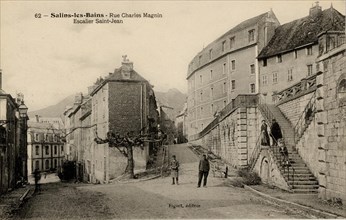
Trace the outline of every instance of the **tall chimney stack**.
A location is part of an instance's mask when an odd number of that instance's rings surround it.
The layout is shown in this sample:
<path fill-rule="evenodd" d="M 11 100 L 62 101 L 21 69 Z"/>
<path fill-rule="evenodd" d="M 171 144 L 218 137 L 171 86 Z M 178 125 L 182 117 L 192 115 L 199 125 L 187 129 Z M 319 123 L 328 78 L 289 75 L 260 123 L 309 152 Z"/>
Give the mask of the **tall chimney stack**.
<path fill-rule="evenodd" d="M 133 69 L 133 62 L 129 61 L 129 59 L 127 59 L 127 55 L 122 56 L 123 58 L 121 72 L 123 78 L 126 79 L 130 79 L 131 77 L 131 73 Z"/>

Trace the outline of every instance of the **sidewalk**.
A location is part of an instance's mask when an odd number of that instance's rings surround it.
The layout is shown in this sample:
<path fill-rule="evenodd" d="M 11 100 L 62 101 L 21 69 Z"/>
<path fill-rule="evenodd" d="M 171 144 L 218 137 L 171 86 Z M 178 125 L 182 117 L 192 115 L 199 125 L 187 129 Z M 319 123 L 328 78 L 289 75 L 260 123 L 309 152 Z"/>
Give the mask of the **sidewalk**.
<path fill-rule="evenodd" d="M 21 188 L 19 188 L 7 193 L 4 195 L 0 196 L 0 219 L 7 219 L 11 217 L 20 207 L 25 200 L 25 199 L 28 195 L 29 194 L 33 192 L 33 191 L 32 187 L 28 185 L 28 186 Z"/>
<path fill-rule="evenodd" d="M 298 194 L 290 193 L 280 189 L 276 188 L 270 188 L 266 186 L 262 185 L 258 185 L 254 186 L 247 187 L 253 189 L 268 196 L 273 197 L 280 200 L 275 200 L 276 201 L 282 200 L 287 201 L 287 205 L 293 205 L 297 207 L 300 205 L 307 207 L 312 208 L 311 210 L 316 210 L 316 213 L 320 211 L 325 212 L 325 216 L 331 218 L 336 218 L 340 217 L 345 218 L 346 216 L 346 211 L 345 206 L 340 206 L 332 205 L 318 198 L 318 194 Z M 329 212 L 332 215 L 328 215 Z"/>

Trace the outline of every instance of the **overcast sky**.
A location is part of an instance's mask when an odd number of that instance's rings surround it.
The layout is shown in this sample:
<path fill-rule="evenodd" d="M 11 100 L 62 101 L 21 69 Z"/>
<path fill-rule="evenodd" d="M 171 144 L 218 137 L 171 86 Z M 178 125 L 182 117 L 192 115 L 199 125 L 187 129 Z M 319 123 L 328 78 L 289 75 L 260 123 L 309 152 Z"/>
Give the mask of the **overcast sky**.
<path fill-rule="evenodd" d="M 108 1 L 1 1 L 1 46 L 0 67 L 3 71 L 3 90 L 15 96 L 16 92 L 24 93 L 26 103 L 31 111 L 55 104 L 67 96 L 79 92 L 86 92 L 88 86 L 92 85 L 99 76 L 104 76 L 121 66 L 122 55 L 127 54 L 129 59 L 134 62 L 134 69 L 152 83 L 156 91 L 165 91 L 171 88 L 176 88 L 183 92 L 187 92 L 186 76 L 188 63 L 205 46 L 242 21 L 266 12 L 272 8 L 281 24 L 306 16 L 314 1 L 190 1 L 186 2 L 160 1 L 147 2 L 129 1 L 116 2 Z M 145 18 L 123 18 L 124 24 L 73 24 L 73 18 L 50 18 L 51 13 L 88 13 L 120 13 L 160 13 L 164 17 L 155 19 Z M 332 2 L 334 8 L 345 15 L 345 1 L 319 1 L 323 9 L 329 8 Z M 35 13 L 46 14 L 50 17 L 35 18 Z"/>

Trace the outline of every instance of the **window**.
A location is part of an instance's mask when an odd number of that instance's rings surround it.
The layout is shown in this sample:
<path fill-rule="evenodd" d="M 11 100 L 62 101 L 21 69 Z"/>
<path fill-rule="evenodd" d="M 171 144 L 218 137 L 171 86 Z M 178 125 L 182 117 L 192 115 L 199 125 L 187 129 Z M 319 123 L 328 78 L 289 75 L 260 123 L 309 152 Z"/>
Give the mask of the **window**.
<path fill-rule="evenodd" d="M 254 41 L 255 37 L 254 38 L 255 34 L 255 30 L 253 29 L 249 31 L 248 34 L 248 38 L 249 42 L 250 42 Z"/>
<path fill-rule="evenodd" d="M 44 134 L 44 141 L 48 141 L 48 134 Z"/>
<path fill-rule="evenodd" d="M 209 59 L 212 59 L 213 51 L 211 48 L 209 51 Z"/>
<path fill-rule="evenodd" d="M 36 169 L 40 169 L 39 165 L 39 161 L 37 159 L 35 162 L 35 167 Z"/>
<path fill-rule="evenodd" d="M 202 55 L 201 56 L 200 54 L 199 58 L 198 62 L 199 60 L 199 65 L 201 65 Z"/>
<path fill-rule="evenodd" d="M 328 36 L 327 41 L 327 51 L 334 49 L 336 45 L 336 41 L 334 36 Z"/>
<path fill-rule="evenodd" d="M 312 64 L 308 65 L 307 66 L 308 72 L 308 76 L 311 76 L 313 74 L 313 70 L 312 66 L 313 68 Z"/>
<path fill-rule="evenodd" d="M 213 113 L 214 109 L 213 104 L 211 104 L 211 113 Z"/>
<path fill-rule="evenodd" d="M 48 170 L 49 168 L 49 160 L 45 160 L 45 169 Z"/>
<path fill-rule="evenodd" d="M 223 85 L 223 93 L 226 93 L 226 82 L 224 82 Z"/>
<path fill-rule="evenodd" d="M 250 85 L 250 93 L 255 93 L 255 84 L 253 83 L 251 84 Z"/>
<path fill-rule="evenodd" d="M 61 148 L 61 152 L 65 151 L 64 150 L 64 146 L 62 144 Z"/>
<path fill-rule="evenodd" d="M 226 41 L 223 41 L 222 44 L 222 52 L 225 52 L 225 49 Z"/>
<path fill-rule="evenodd" d="M 297 50 L 295 50 L 293 54 L 294 54 L 294 58 L 297 59 L 298 53 L 297 55 Z"/>
<path fill-rule="evenodd" d="M 267 66 L 267 59 L 263 59 L 263 67 Z"/>
<path fill-rule="evenodd" d="M 267 75 L 263 75 L 262 78 L 262 85 L 267 85 L 268 83 L 267 79 Z"/>
<path fill-rule="evenodd" d="M 224 100 L 223 103 L 223 107 L 226 107 L 226 100 Z"/>
<path fill-rule="evenodd" d="M 256 65 L 252 64 L 250 66 L 250 72 L 251 74 L 255 74 L 255 66 Z"/>
<path fill-rule="evenodd" d="M 35 155 L 39 155 L 39 146 L 35 146 Z"/>
<path fill-rule="evenodd" d="M 211 88 L 211 98 L 213 98 L 213 88 Z"/>
<path fill-rule="evenodd" d="M 45 146 L 45 154 L 48 155 L 49 155 L 49 146 Z"/>
<path fill-rule="evenodd" d="M 235 88 L 235 80 L 232 80 L 231 83 L 231 89 L 234 90 Z"/>
<path fill-rule="evenodd" d="M 214 79 L 213 78 L 213 70 L 210 70 L 210 80 Z"/>
<path fill-rule="evenodd" d="M 54 154 L 57 154 L 57 146 L 55 144 L 54 149 Z"/>
<path fill-rule="evenodd" d="M 338 87 L 338 93 L 346 93 L 346 79 L 343 79 L 339 82 Z"/>
<path fill-rule="evenodd" d="M 278 55 L 277 56 L 277 62 L 280 63 L 282 62 L 282 55 L 280 54 Z"/>
<path fill-rule="evenodd" d="M 57 159 L 54 159 L 54 168 L 57 168 Z"/>
<path fill-rule="evenodd" d="M 236 67 L 235 60 L 232 60 L 231 62 L 232 70 L 235 70 Z"/>
<path fill-rule="evenodd" d="M 292 74 L 293 70 L 292 68 L 290 69 L 288 69 L 288 81 L 292 81 L 293 79 L 293 72 Z"/>
<path fill-rule="evenodd" d="M 53 137 L 54 142 L 58 141 L 57 140 L 57 135 L 54 134 Z"/>
<path fill-rule="evenodd" d="M 274 72 L 273 75 L 273 84 L 276 84 L 278 82 L 278 78 L 276 77 L 278 77 L 278 73 L 276 72 Z"/>
<path fill-rule="evenodd" d="M 200 77 L 200 83 L 203 83 L 203 78 L 201 74 Z"/>
<path fill-rule="evenodd" d="M 204 126 L 204 125 L 202 122 L 201 127 L 202 130 Z"/>
<path fill-rule="evenodd" d="M 39 141 L 39 134 L 35 134 L 35 141 Z"/>
<path fill-rule="evenodd" d="M 204 100 L 203 99 L 203 92 L 200 92 L 200 101 Z"/>
<path fill-rule="evenodd" d="M 230 40 L 230 49 L 233 49 L 235 44 L 235 37 L 231 37 Z"/>
<path fill-rule="evenodd" d="M 307 54 L 308 55 L 312 55 L 312 46 L 310 46 L 306 48 Z"/>
<path fill-rule="evenodd" d="M 224 63 L 223 66 L 223 74 L 227 73 L 226 72 L 226 63 Z"/>
<path fill-rule="evenodd" d="M 203 107 L 201 107 L 200 109 L 200 113 L 202 116 L 203 111 Z"/>

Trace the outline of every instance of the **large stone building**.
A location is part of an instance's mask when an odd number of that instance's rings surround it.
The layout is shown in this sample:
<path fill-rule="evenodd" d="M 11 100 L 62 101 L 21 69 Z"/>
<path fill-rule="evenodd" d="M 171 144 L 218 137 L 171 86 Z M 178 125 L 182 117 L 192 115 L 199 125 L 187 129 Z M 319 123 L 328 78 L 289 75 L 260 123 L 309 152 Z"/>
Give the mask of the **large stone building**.
<path fill-rule="evenodd" d="M 345 31 L 345 17 L 332 7 L 322 11 L 322 8 L 317 4 L 311 8 L 308 16 L 298 19 L 282 25 L 277 28 L 274 35 L 269 42 L 267 46 L 263 48 L 258 57 L 259 63 L 260 91 L 264 96 L 266 103 L 278 102 L 289 94 L 282 92 L 287 88 L 302 82 L 302 86 L 308 85 L 310 78 L 320 70 L 319 64 L 315 60 L 323 51 L 318 44 L 318 34 L 324 31 Z M 335 39 L 330 43 L 330 47 L 335 47 L 336 43 L 339 39 Z"/>
<path fill-rule="evenodd" d="M 346 124 L 346 71 L 345 16 L 331 7 L 324 11 L 317 5 L 310 9 L 309 16 L 283 25 L 277 28 L 274 36 L 260 54 L 259 59 L 264 66 L 260 68 L 260 93 L 252 95 L 239 95 L 235 100 L 235 104 L 229 103 L 206 128 L 193 138 L 194 143 L 202 145 L 235 167 L 247 167 L 259 174 L 263 183 L 276 186 L 294 193 L 318 193 L 320 198 L 329 199 L 335 202 L 342 203 L 346 200 L 346 156 L 345 152 L 346 140 L 345 130 Z M 280 124 L 284 140 L 289 152 L 288 166 L 283 166 L 277 145 L 261 146 L 261 121 L 265 120 L 269 126 L 274 118 Z"/>
<path fill-rule="evenodd" d="M 104 78 L 99 78 L 93 86 L 89 87 L 89 91 L 87 96 L 79 95 L 76 99 L 74 106 L 67 108 L 65 112 L 66 138 L 66 146 L 70 149 L 69 160 L 74 160 L 77 164 L 77 174 L 78 178 L 93 182 L 107 183 L 111 180 L 123 174 L 127 165 L 127 159 L 118 149 L 109 147 L 109 143 L 99 144 L 93 140 L 97 137 L 106 140 L 108 132 L 116 133 L 122 136 L 143 134 L 149 131 L 153 128 L 157 129 L 158 117 L 157 107 L 154 93 L 152 89 L 152 85 L 133 69 L 133 63 L 124 57 L 121 67 L 116 69 Z M 135 163 L 135 170 L 146 169 L 147 163 L 149 159 L 149 155 L 154 145 L 146 143 L 143 148 L 134 147 L 133 152 Z"/>
<path fill-rule="evenodd" d="M 319 88 L 317 92 L 319 97 L 316 106 L 318 112 L 315 118 L 315 132 L 309 134 L 306 138 L 304 143 L 299 146 L 302 148 L 307 148 L 305 152 L 307 158 L 314 150 L 317 162 L 315 168 L 319 182 L 319 196 L 324 199 L 330 199 L 337 201 L 341 199 L 343 204 L 345 204 L 346 198 L 346 45 L 344 39 L 345 35 L 345 31 L 328 31 L 322 32 L 319 36 L 319 44 L 320 52 L 317 62 L 322 68 L 319 80 L 323 86 Z"/>
<path fill-rule="evenodd" d="M 279 22 L 273 12 L 271 11 L 247 20 L 239 24 L 207 46 L 193 58 L 189 65 L 187 77 L 188 83 L 188 136 L 191 136 L 203 130 L 228 103 L 234 101 L 238 94 L 253 94 L 258 92 L 258 66 L 256 58 L 261 50 L 271 38 L 274 33 L 275 28 L 279 26 Z"/>
<path fill-rule="evenodd" d="M 28 146 L 27 150 L 28 158 L 28 173 L 32 174 L 36 168 L 40 171 L 54 171 L 60 168 L 65 160 L 64 139 L 64 133 L 62 129 L 56 128 L 58 127 L 62 128 L 64 124 L 56 125 L 52 124 L 45 121 L 40 121 L 40 117 L 36 117 L 36 121 L 30 121 L 28 124 Z M 53 118 L 48 121 L 56 121 Z"/>
<path fill-rule="evenodd" d="M 27 180 L 26 146 L 27 147 L 26 143 L 27 137 L 26 133 L 28 116 L 26 115 L 28 109 L 24 103 L 23 95 L 19 93 L 16 99 L 2 90 L 1 84 L 2 78 L 2 73 L 0 69 L 0 194 L 7 192 L 7 191 L 15 188 L 18 181 L 23 181 Z"/>

